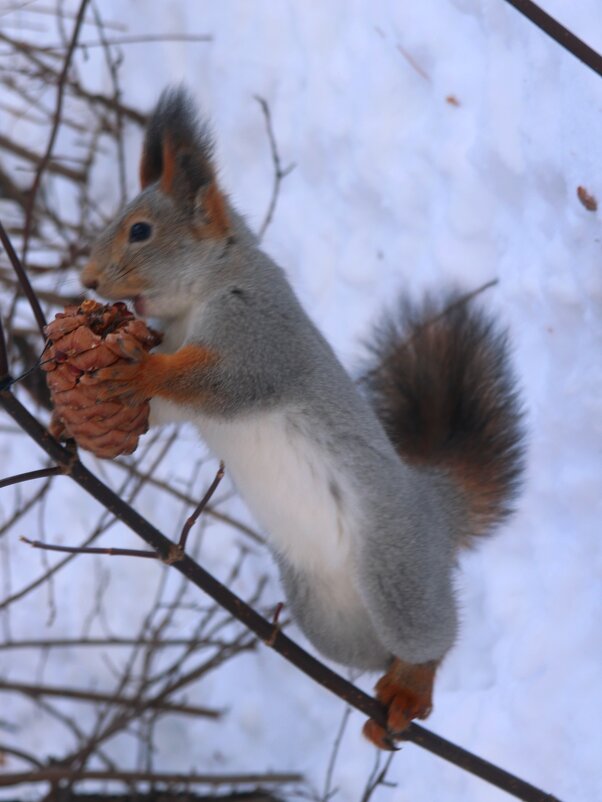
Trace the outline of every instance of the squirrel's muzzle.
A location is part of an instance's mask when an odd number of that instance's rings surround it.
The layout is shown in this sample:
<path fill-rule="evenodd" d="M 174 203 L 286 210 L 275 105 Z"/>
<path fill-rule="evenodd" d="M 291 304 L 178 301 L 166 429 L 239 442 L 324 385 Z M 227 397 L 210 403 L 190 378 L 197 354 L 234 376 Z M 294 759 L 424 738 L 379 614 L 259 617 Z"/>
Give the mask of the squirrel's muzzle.
<path fill-rule="evenodd" d="M 81 284 L 85 287 L 92 290 L 96 290 L 99 284 L 97 276 L 98 272 L 96 264 L 93 262 L 88 262 L 84 267 L 80 276 Z"/>

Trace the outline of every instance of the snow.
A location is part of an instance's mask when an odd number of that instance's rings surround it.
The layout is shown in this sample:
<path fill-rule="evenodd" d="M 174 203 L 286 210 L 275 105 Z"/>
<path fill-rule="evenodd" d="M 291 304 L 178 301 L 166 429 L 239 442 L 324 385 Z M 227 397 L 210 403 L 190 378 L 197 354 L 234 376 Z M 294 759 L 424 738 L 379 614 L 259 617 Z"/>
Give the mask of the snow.
<path fill-rule="evenodd" d="M 215 3 L 97 0 L 102 16 L 125 24 L 131 33 L 211 33 L 212 43 L 162 43 L 126 46 L 122 76 L 125 102 L 148 110 L 164 84 L 185 81 L 210 117 L 215 131 L 222 184 L 257 229 L 261 224 L 271 188 L 271 160 L 257 94 L 269 103 L 282 162 L 297 165 L 284 181 L 273 222 L 266 233 L 264 247 L 285 269 L 306 307 L 351 371 L 359 364 L 361 338 L 400 289 L 416 294 L 454 283 L 469 291 L 495 278 L 499 283 L 481 298 L 510 328 L 529 426 L 528 471 L 517 514 L 478 551 L 463 556 L 457 579 L 463 618 L 460 638 L 441 669 L 429 728 L 567 802 L 590 802 L 601 797 L 602 525 L 602 289 L 600 215 L 582 207 L 575 192 L 581 184 L 602 203 L 602 81 L 501 0 L 441 0 L 307 3 L 231 0 Z M 157 730 L 157 770 L 300 770 L 320 790 L 344 706 L 265 647 L 232 661 L 204 681 L 194 703 L 229 708 L 222 724 L 168 716 Z M 154 597 L 159 569 L 149 561 L 101 563 L 79 559 L 64 571 L 55 588 L 56 617 L 47 632 L 54 637 L 78 632 L 100 569 L 111 571 L 111 598 L 119 601 L 113 624 L 124 635 Z M 395 787 L 380 787 L 373 796 L 379 802 L 497 802 L 510 797 L 410 744 L 395 757 L 387 778 Z M 57 479 L 46 508 L 47 538 L 73 544 L 83 539 L 102 510 L 66 479 Z M 349 720 L 333 775 L 340 802 L 360 800 L 375 752 L 360 736 L 362 717 L 354 713 Z M 19 720 L 19 738 L 41 757 L 62 752 L 66 735 L 51 719 L 41 722 L 21 700 L 3 695 L 1 720 Z M 49 659 L 44 675 L 47 682 L 106 687 L 107 667 L 91 649 Z M 602 50 L 602 11 L 598 0 L 546 0 L 540 4 L 594 47 Z M 8 569 L 13 591 L 40 574 L 39 553 L 18 551 L 17 534 L 39 535 L 39 519 L 33 514 L 1 541 L 5 590 Z M 225 576 L 238 540 L 228 528 L 212 523 L 203 534 L 203 563 Z M 48 615 L 46 589 L 14 608 L 9 627 L 21 637 L 38 636 Z M 4 475 L 39 466 L 37 448 L 2 431 L 0 450 Z M 183 478 L 205 451 L 188 429 L 162 476 Z M 272 570 L 267 596 L 276 603 L 280 593 L 268 555 L 257 548 L 237 590 L 249 594 L 259 573 Z M 137 508 L 169 534 L 181 509 L 163 507 L 148 489 L 137 499 Z M 77 66 L 98 89 L 111 90 L 97 54 Z M 98 196 L 113 202 L 116 180 L 109 165 L 98 177 Z M 114 525 L 102 542 L 133 546 L 135 537 Z M 137 140 L 128 147 L 130 192 L 135 193 Z M 0 674 L 14 677 L 15 654 L 0 652 Z M 108 751 L 135 759 L 133 743 L 122 737 Z M 210 461 L 195 486 L 203 487 L 216 467 Z M 245 514 L 235 498 L 223 508 Z M 30 682 L 41 667 L 32 660 Z"/>

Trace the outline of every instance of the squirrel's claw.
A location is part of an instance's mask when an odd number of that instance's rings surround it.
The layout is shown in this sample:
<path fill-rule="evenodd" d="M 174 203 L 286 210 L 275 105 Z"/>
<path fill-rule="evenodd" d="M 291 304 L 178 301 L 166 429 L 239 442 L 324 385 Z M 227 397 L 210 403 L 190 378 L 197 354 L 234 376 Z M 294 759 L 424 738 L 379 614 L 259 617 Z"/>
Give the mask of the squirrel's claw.
<path fill-rule="evenodd" d="M 385 751 L 398 751 L 399 747 L 396 746 L 392 735 L 387 730 L 372 719 L 369 719 L 364 725 L 362 732 L 365 737 L 378 748 Z"/>
<path fill-rule="evenodd" d="M 389 703 L 388 716 L 388 730 L 395 735 L 402 734 L 414 718 L 426 719 L 432 710 L 432 704 L 428 701 L 422 699 L 407 689 L 399 689 L 392 698 Z"/>
<path fill-rule="evenodd" d="M 436 661 L 413 665 L 394 658 L 387 672 L 378 682 L 375 689 L 377 699 L 387 707 L 387 725 L 386 729 L 372 720 L 367 721 L 363 730 L 364 735 L 380 749 L 393 749 L 395 739 L 401 737 L 414 718 L 426 719 L 432 710 L 432 688 L 437 665 Z"/>

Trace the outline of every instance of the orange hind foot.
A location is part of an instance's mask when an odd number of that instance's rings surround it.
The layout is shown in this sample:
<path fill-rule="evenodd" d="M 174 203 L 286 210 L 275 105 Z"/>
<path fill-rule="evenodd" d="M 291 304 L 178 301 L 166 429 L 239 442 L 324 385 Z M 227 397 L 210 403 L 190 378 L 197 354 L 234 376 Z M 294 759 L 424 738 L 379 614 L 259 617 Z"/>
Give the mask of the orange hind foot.
<path fill-rule="evenodd" d="M 376 698 L 387 707 L 387 725 L 386 729 L 372 719 L 366 722 L 363 729 L 364 736 L 379 748 L 388 750 L 395 749 L 395 739 L 400 737 L 414 718 L 426 719 L 432 710 L 432 699 L 434 678 L 439 662 L 435 661 L 419 664 L 408 664 L 395 657 L 387 672 L 375 686 Z"/>

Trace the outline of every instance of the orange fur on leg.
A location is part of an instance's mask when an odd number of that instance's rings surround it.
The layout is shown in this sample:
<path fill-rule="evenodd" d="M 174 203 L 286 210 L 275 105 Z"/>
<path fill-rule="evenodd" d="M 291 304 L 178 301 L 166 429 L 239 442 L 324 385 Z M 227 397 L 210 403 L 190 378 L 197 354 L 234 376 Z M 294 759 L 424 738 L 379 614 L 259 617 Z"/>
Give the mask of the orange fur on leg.
<path fill-rule="evenodd" d="M 386 674 L 378 682 L 375 688 L 376 696 L 388 709 L 386 730 L 371 719 L 365 725 L 363 731 L 365 736 L 380 749 L 391 749 L 394 738 L 402 733 L 415 718 L 425 719 L 432 711 L 432 701 L 433 685 L 438 661 L 431 661 L 421 664 L 409 664 L 395 658 Z"/>
<path fill-rule="evenodd" d="M 215 365 L 219 360 L 216 352 L 201 346 L 190 344 L 184 346 L 173 354 L 164 354 L 158 353 L 150 355 L 145 370 L 144 388 L 149 392 L 149 397 L 157 396 L 181 403 L 202 401 L 202 374 L 209 368 Z"/>
<path fill-rule="evenodd" d="M 230 223 L 226 207 L 226 201 L 215 180 L 214 178 L 204 189 L 200 190 L 197 202 L 197 211 L 202 222 L 195 228 L 199 237 L 220 239 L 228 236 L 230 229 Z"/>
<path fill-rule="evenodd" d="M 133 405 L 156 396 L 168 399 L 178 403 L 202 403 L 204 395 L 203 388 L 205 371 L 219 361 L 215 352 L 201 346 L 189 344 L 172 354 L 148 353 L 141 351 L 134 361 L 121 361 L 114 365 L 98 370 L 93 374 L 85 374 L 80 383 L 92 385 L 98 401 L 118 400 Z"/>

